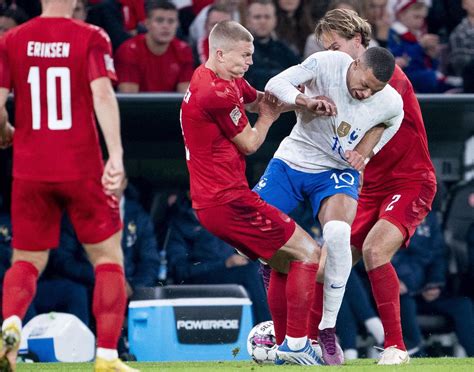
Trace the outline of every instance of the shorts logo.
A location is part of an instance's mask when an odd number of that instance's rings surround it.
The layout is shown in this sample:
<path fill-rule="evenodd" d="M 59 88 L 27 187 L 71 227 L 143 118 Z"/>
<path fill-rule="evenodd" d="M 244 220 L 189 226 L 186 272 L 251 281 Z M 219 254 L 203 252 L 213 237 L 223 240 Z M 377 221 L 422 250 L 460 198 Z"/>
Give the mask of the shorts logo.
<path fill-rule="evenodd" d="M 259 190 L 264 188 L 267 184 L 267 180 L 266 178 L 262 178 L 258 183 L 256 188 L 259 189 Z"/>
<path fill-rule="evenodd" d="M 237 126 L 240 119 L 242 115 L 238 106 L 237 106 L 231 111 L 230 116 L 230 117 L 233 123 Z"/>
<path fill-rule="evenodd" d="M 344 121 L 342 121 L 339 125 L 337 129 L 337 134 L 339 137 L 343 137 L 348 135 L 351 128 L 351 125 L 348 123 Z"/>

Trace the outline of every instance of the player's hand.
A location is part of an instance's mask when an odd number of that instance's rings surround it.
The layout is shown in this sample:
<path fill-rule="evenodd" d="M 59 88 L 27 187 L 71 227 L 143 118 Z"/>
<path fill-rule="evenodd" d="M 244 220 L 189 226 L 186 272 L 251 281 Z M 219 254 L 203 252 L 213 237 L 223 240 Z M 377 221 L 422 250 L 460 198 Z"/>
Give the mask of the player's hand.
<path fill-rule="evenodd" d="M 5 149 L 11 146 L 13 142 L 13 138 L 15 129 L 14 128 L 11 124 L 7 122 L 5 126 L 1 129 L 0 130 L 0 149 Z"/>
<path fill-rule="evenodd" d="M 234 254 L 227 258 L 227 259 L 225 262 L 225 264 L 226 268 L 230 268 L 240 266 L 244 266 L 248 264 L 249 262 L 250 261 L 246 258 L 238 254 Z"/>
<path fill-rule="evenodd" d="M 118 198 L 120 197 L 123 190 L 123 185 L 125 181 L 125 174 L 122 157 L 110 157 L 105 166 L 103 174 L 101 181 L 103 186 L 105 190 L 108 195 L 113 195 Z"/>
<path fill-rule="evenodd" d="M 283 103 L 276 97 L 269 92 L 265 92 L 264 98 L 259 101 L 258 108 L 259 117 L 265 117 L 273 122 L 277 120 L 281 113 L 284 108 Z"/>
<path fill-rule="evenodd" d="M 308 100 L 306 106 L 307 109 L 317 116 L 333 116 L 337 115 L 337 109 L 335 103 L 329 97 L 323 96 L 316 96 L 318 97 L 313 97 Z"/>
<path fill-rule="evenodd" d="M 127 298 L 130 299 L 134 292 L 133 289 L 130 284 L 126 279 L 125 282 Z"/>
<path fill-rule="evenodd" d="M 355 169 L 359 171 L 363 171 L 365 167 L 366 163 L 366 158 L 358 152 L 354 150 L 348 150 L 346 151 L 345 152 L 345 156 L 347 160 L 348 163 Z"/>
<path fill-rule="evenodd" d="M 399 283 L 399 287 L 400 295 L 404 295 L 404 294 L 408 293 L 408 289 L 405 284 L 405 283 L 400 280 Z"/>
<path fill-rule="evenodd" d="M 425 290 L 422 292 L 422 296 L 427 302 L 431 302 L 435 300 L 439 297 L 441 293 L 441 289 L 438 287 L 433 287 L 435 288 L 430 288 Z"/>

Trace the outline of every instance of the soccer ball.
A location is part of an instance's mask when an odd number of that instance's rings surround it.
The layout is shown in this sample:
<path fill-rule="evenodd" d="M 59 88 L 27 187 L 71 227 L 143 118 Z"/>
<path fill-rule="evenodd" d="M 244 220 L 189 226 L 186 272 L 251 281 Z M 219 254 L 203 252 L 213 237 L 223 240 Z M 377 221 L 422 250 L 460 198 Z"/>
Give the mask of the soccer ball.
<path fill-rule="evenodd" d="M 273 363 L 276 357 L 277 344 L 274 329 L 273 321 L 267 321 L 257 324 L 250 332 L 247 341 L 247 351 L 254 361 L 260 364 L 265 363 Z"/>

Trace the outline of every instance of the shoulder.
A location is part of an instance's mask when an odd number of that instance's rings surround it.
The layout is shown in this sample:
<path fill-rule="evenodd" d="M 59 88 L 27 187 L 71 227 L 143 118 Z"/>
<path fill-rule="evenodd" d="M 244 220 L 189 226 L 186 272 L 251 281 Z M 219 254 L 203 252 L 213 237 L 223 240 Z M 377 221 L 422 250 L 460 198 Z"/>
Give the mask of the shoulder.
<path fill-rule="evenodd" d="M 118 50 L 135 50 L 140 48 L 140 47 L 144 42 L 144 35 L 140 34 L 124 41 L 119 47 Z"/>
<path fill-rule="evenodd" d="M 388 83 L 385 88 L 381 92 L 381 102 L 382 106 L 387 113 L 391 116 L 395 115 L 399 115 L 403 110 L 403 101 L 401 95 L 391 86 Z"/>
<path fill-rule="evenodd" d="M 398 65 L 396 65 L 395 68 L 393 75 L 389 82 L 390 86 L 394 88 L 402 97 L 406 94 L 410 92 L 414 93 L 413 87 L 410 81 L 406 75 Z"/>
<path fill-rule="evenodd" d="M 178 51 L 184 51 L 191 50 L 191 48 L 188 43 L 179 39 L 175 37 L 171 42 L 170 46 L 174 49 Z"/>
<path fill-rule="evenodd" d="M 170 47 L 178 57 L 178 58 L 182 60 L 186 60 L 190 58 L 192 59 L 192 49 L 189 45 L 188 43 L 177 38 L 175 38 L 170 42 Z"/>

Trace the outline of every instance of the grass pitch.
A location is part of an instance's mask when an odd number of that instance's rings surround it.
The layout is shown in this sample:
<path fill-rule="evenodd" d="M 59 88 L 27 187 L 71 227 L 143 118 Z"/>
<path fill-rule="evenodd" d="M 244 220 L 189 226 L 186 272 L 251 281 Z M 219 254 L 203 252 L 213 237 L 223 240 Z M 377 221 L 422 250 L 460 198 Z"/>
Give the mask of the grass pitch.
<path fill-rule="evenodd" d="M 349 361 L 345 366 L 331 367 L 327 366 L 321 367 L 306 367 L 291 365 L 278 366 L 270 365 L 259 365 L 253 362 L 201 362 L 149 363 L 141 362 L 129 363 L 130 365 L 143 371 L 154 371 L 173 372 L 177 371 L 188 372 L 258 372 L 289 371 L 308 370 L 318 368 L 322 368 L 326 371 L 334 370 L 352 372 L 369 372 L 373 371 L 396 372 L 474 372 L 474 358 L 417 358 L 412 360 L 410 364 L 399 366 L 377 366 L 374 360 L 368 359 L 362 359 L 354 361 Z M 55 372 L 63 371 L 68 372 L 92 371 L 93 367 L 92 363 L 23 363 L 18 365 L 17 372 L 24 372 L 48 371 Z"/>

